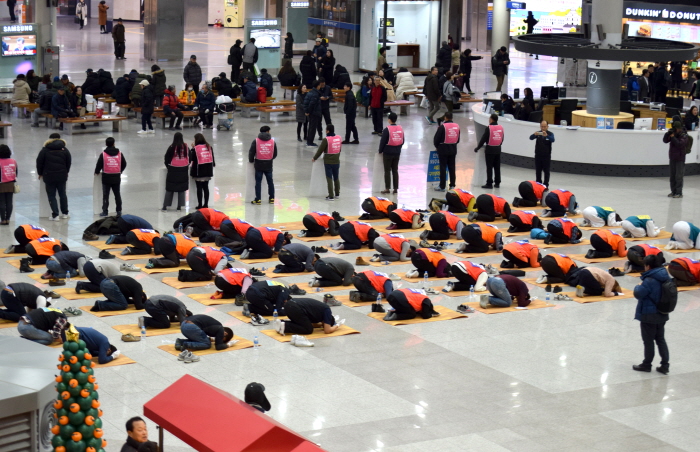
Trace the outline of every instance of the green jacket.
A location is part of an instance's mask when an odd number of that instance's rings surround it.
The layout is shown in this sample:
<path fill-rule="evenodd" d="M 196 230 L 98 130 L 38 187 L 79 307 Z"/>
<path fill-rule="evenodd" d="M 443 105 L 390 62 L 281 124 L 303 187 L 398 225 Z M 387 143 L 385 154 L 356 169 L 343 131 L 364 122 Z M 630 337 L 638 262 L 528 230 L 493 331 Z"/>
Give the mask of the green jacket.
<path fill-rule="evenodd" d="M 328 143 L 325 137 L 318 148 L 318 150 L 313 159 L 316 160 L 324 153 L 324 164 L 340 164 L 340 153 L 336 154 L 328 154 L 327 151 L 328 147 Z M 328 136 L 334 136 L 334 134 Z"/>

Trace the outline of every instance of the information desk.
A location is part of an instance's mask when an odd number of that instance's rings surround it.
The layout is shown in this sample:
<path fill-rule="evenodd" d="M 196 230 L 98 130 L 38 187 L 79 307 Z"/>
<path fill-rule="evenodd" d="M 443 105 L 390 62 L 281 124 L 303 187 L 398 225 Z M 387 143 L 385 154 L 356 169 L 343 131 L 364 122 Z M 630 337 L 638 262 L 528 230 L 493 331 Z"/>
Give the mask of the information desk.
<path fill-rule="evenodd" d="M 630 122 L 634 122 L 634 114 L 621 112 L 617 115 L 603 115 L 591 114 L 584 110 L 578 110 L 573 112 L 572 113 L 572 126 L 579 126 L 585 128 L 597 128 L 597 119 L 601 117 L 607 119 L 612 119 L 614 122 L 614 127 L 617 128 L 618 123 L 623 121 Z"/>
<path fill-rule="evenodd" d="M 593 128 L 584 128 L 572 129 L 560 126 L 550 126 L 549 130 L 555 134 L 555 142 L 552 147 L 552 171 L 557 172 L 617 177 L 668 177 L 668 145 L 661 142 L 665 131 L 647 130 L 649 131 L 619 129 L 601 130 Z M 534 168 L 534 154 L 535 142 L 529 140 L 530 135 L 539 130 L 539 124 L 530 122 L 508 119 L 501 117 L 498 122 L 504 129 L 504 141 L 501 160 L 503 164 L 526 168 Z M 691 153 L 686 156 L 686 175 L 700 175 L 700 162 L 698 151 L 700 147 L 699 131 L 688 132 L 695 139 Z M 472 110 L 477 140 L 481 137 L 488 123 L 489 114 L 483 112 L 483 103 L 472 104 Z"/>

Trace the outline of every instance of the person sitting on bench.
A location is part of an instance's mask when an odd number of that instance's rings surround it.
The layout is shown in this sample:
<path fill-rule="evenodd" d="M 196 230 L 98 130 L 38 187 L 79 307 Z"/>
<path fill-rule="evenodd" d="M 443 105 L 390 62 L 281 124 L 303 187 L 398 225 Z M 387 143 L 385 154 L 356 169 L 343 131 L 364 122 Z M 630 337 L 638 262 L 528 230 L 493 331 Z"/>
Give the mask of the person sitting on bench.
<path fill-rule="evenodd" d="M 196 242 L 186 235 L 181 233 L 169 233 L 159 237 L 153 237 L 152 241 L 154 253 L 158 254 L 162 254 L 163 258 L 150 258 L 145 268 L 175 268 L 180 266 L 181 259 L 185 259 L 190 251 L 197 246 Z"/>
<path fill-rule="evenodd" d="M 18 322 L 17 329 L 21 337 L 45 345 L 50 345 L 54 342 L 62 343 L 62 333 L 71 326 L 63 312 L 58 309 L 46 307 L 34 309 L 34 310 L 21 316 Z"/>
<path fill-rule="evenodd" d="M 536 282 L 540 284 L 558 284 L 565 283 L 572 286 L 576 285 L 573 277 L 580 269 L 571 258 L 563 254 L 552 253 L 543 257 L 540 262 L 541 268 L 545 271 L 546 275 L 541 275 L 537 278 Z"/>
<path fill-rule="evenodd" d="M 71 277 L 75 277 L 79 275 L 79 269 L 82 268 L 89 258 L 81 253 L 73 251 L 59 251 L 47 259 L 46 264 L 48 271 L 40 278 L 45 279 L 64 279 L 68 273 Z"/>
<path fill-rule="evenodd" d="M 292 344 L 299 346 L 314 346 L 305 338 L 300 339 L 300 335 L 308 335 L 313 333 L 315 327 L 322 328 L 325 334 L 331 334 L 340 328 L 344 323 L 344 319 L 337 321 L 333 315 L 330 307 L 325 303 L 316 299 L 308 298 L 295 298 L 286 302 L 285 307 L 285 313 L 289 320 L 278 320 L 272 323 L 274 328 L 280 335 L 292 334 L 298 336 L 293 338 Z"/>
<path fill-rule="evenodd" d="M 210 281 L 214 276 L 228 265 L 228 259 L 225 253 L 218 249 L 208 246 L 202 247 L 195 247 L 191 249 L 186 258 L 187 263 L 191 269 L 192 274 L 184 273 L 188 270 L 181 270 L 177 278 L 181 281 Z M 184 277 L 189 277 L 197 279 L 189 279 Z M 186 279 L 179 279 L 182 277 Z"/>
<path fill-rule="evenodd" d="M 626 243 L 624 239 L 621 235 L 606 229 L 599 229 L 591 235 L 590 242 L 594 249 L 588 251 L 585 257 L 589 259 L 600 258 L 609 258 L 616 254 L 620 257 L 625 257 L 627 254 Z"/>
<path fill-rule="evenodd" d="M 399 289 L 394 291 L 387 297 L 387 301 L 390 305 L 392 309 L 389 310 L 383 320 L 388 321 L 415 319 L 419 314 L 424 319 L 429 319 L 440 314 L 435 312 L 433 304 L 424 291 L 420 289 Z"/>
<path fill-rule="evenodd" d="M 25 224 L 17 227 L 14 232 L 14 236 L 18 244 L 9 246 L 5 251 L 6 254 L 18 253 L 16 254 L 26 253 L 25 246 L 32 241 L 44 237 L 49 237 L 49 232 L 37 225 Z"/>
<path fill-rule="evenodd" d="M 480 295 L 480 307 L 484 309 L 489 308 L 489 305 L 496 307 L 511 307 L 513 300 L 516 300 L 518 307 L 527 307 L 531 302 L 529 291 L 526 284 L 516 277 L 511 275 L 502 274 L 493 277 L 489 277 L 485 285 L 490 294 L 484 294 Z"/>
<path fill-rule="evenodd" d="M 160 238 L 160 234 L 158 231 L 151 229 L 134 229 L 126 233 L 127 243 L 132 246 L 127 247 L 122 251 L 121 255 L 145 255 L 154 253 L 154 239 Z M 156 250 L 155 253 L 160 255 L 160 250 Z"/>
<path fill-rule="evenodd" d="M 378 253 L 369 260 L 373 262 L 387 261 L 391 262 L 400 261 L 409 261 L 412 253 L 417 247 L 415 243 L 404 238 L 403 235 L 397 234 L 382 234 L 374 240 L 373 246 Z"/>
<path fill-rule="evenodd" d="M 670 250 L 675 249 L 689 250 L 692 249 L 700 249 L 700 228 L 689 222 L 683 221 L 675 222 L 672 228 L 672 236 L 665 248 Z"/>
<path fill-rule="evenodd" d="M 365 244 L 372 250 L 376 238 L 379 237 L 379 233 L 368 223 L 360 221 L 348 221 L 340 226 L 338 230 L 340 237 L 343 241 L 331 246 L 335 250 L 354 250 L 361 249 Z"/>
<path fill-rule="evenodd" d="M 618 227 L 622 224 L 622 219 L 616 211 L 612 207 L 588 206 L 581 211 L 584 218 L 580 224 L 581 227 L 590 227 L 601 228 L 605 226 Z"/>
<path fill-rule="evenodd" d="M 181 333 L 185 336 L 185 339 L 177 338 L 175 344 L 176 351 L 185 350 L 193 351 L 210 349 L 213 346 L 210 338 L 214 338 L 214 346 L 216 350 L 224 350 L 229 348 L 229 343 L 234 335 L 231 328 L 225 327 L 219 321 L 208 315 L 201 314 L 188 317 L 180 324 Z"/>
<path fill-rule="evenodd" d="M 628 238 L 657 237 L 660 231 L 660 229 L 656 227 L 653 221 L 649 215 L 640 215 L 638 216 L 630 216 L 621 222 L 621 226 L 624 230 L 622 236 Z"/>
<path fill-rule="evenodd" d="M 92 312 L 101 311 L 118 311 L 128 309 L 128 304 L 133 304 L 136 310 L 140 310 L 144 309 L 143 303 L 146 301 L 147 297 L 143 290 L 142 285 L 133 278 L 128 276 L 118 275 L 110 278 L 105 278 L 100 284 L 100 290 L 107 300 L 97 300 L 91 310 Z"/>
<path fill-rule="evenodd" d="M 139 327 L 144 326 L 148 329 L 167 329 L 171 327 L 171 323 L 175 323 L 179 325 L 188 317 L 193 315 L 186 307 L 182 301 L 175 297 L 167 295 L 154 295 L 145 301 L 144 308 L 151 317 L 145 316 L 139 317 Z"/>
<path fill-rule="evenodd" d="M 519 184 L 518 189 L 520 197 L 515 197 L 512 204 L 515 207 L 536 207 L 538 203 L 544 206 L 542 201 L 547 195 L 549 191 L 546 185 L 535 181 L 524 181 Z"/>
<path fill-rule="evenodd" d="M 507 219 L 510 217 L 511 211 L 510 206 L 504 198 L 491 194 L 482 194 L 477 197 L 476 202 L 476 211 L 469 212 L 468 221 L 473 222 L 479 221 L 482 222 L 492 222 L 496 220 L 496 217 Z"/>
<path fill-rule="evenodd" d="M 369 270 L 357 273 L 352 276 L 352 283 L 357 290 L 350 290 L 349 295 L 350 301 L 357 302 L 364 302 L 377 300 L 379 294 L 383 294 L 385 299 L 393 292 L 393 284 L 389 276 L 385 273 Z"/>
<path fill-rule="evenodd" d="M 648 244 L 642 244 L 638 245 L 634 245 L 627 250 L 627 257 L 628 261 L 624 264 L 624 273 L 637 272 L 644 272 L 644 258 L 649 255 L 656 255 L 661 264 L 665 264 L 665 259 L 663 255 L 663 251 L 659 248 Z"/>
<path fill-rule="evenodd" d="M 7 320 L 13 322 L 18 322 L 21 317 L 35 309 L 51 306 L 47 300 L 46 293 L 33 285 L 28 283 L 13 283 L 6 285 L 0 280 L 0 296 L 4 309 L 0 309 L 0 319 Z"/>
<path fill-rule="evenodd" d="M 450 270 L 450 266 L 444 256 L 440 251 L 430 248 L 418 248 L 411 254 L 411 261 L 415 268 L 406 273 L 406 277 L 411 278 L 423 277 L 426 272 L 429 277 L 435 277 L 442 278 L 451 276 Z"/>
<path fill-rule="evenodd" d="M 409 209 L 405 209 L 394 209 L 388 213 L 388 217 L 392 223 L 386 228 L 390 230 L 397 229 L 419 229 L 424 226 L 423 215 Z"/>
<path fill-rule="evenodd" d="M 504 260 L 501 264 L 501 268 L 525 268 L 532 267 L 536 268 L 540 267 L 541 256 L 538 247 L 526 240 L 522 240 L 509 243 L 504 246 L 502 252 Z"/>
<path fill-rule="evenodd" d="M 240 256 L 240 260 L 249 259 L 268 259 L 279 252 L 282 246 L 291 243 L 291 234 L 287 232 L 283 233 L 277 229 L 269 227 L 264 227 L 254 228 L 254 227 L 247 230 L 245 241 L 246 247 L 242 252 Z"/>
<path fill-rule="evenodd" d="M 389 213 L 397 208 L 397 204 L 391 200 L 381 197 L 370 197 L 363 200 L 361 207 L 365 213 L 360 216 L 359 220 L 375 220 L 389 218 Z"/>
<path fill-rule="evenodd" d="M 355 272 L 354 266 L 350 263 L 342 259 L 329 257 L 328 258 L 316 259 L 314 263 L 314 270 L 320 276 L 312 278 L 308 286 L 315 287 L 348 286 L 352 284 L 352 277 Z"/>
<path fill-rule="evenodd" d="M 49 237 L 43 237 L 32 241 L 25 246 L 25 250 L 31 259 L 31 265 L 45 265 L 48 259 L 56 253 L 63 250 L 68 250 L 68 247 L 57 239 Z"/>
<path fill-rule="evenodd" d="M 216 274 L 214 282 L 219 291 L 211 298 L 220 299 L 227 299 L 238 298 L 239 294 L 244 294 L 248 288 L 255 280 L 250 274 L 247 269 L 241 268 L 225 268 Z"/>
<path fill-rule="evenodd" d="M 462 230 L 465 225 L 461 219 L 449 211 L 442 210 L 430 215 L 429 222 L 431 230 L 426 230 L 420 234 L 421 240 L 449 240 L 453 234 L 460 238 Z"/>
<path fill-rule="evenodd" d="M 310 272 L 314 272 L 314 265 L 319 256 L 310 248 L 303 244 L 292 243 L 283 246 L 278 253 L 278 259 L 283 263 L 277 264 L 273 272 L 276 273 L 289 273 Z"/>
<path fill-rule="evenodd" d="M 126 238 L 128 232 L 135 229 L 154 229 L 152 225 L 149 222 L 142 218 L 134 215 L 126 214 L 128 215 L 123 215 L 117 218 L 117 227 L 121 233 L 112 235 L 106 240 L 106 244 L 127 244 L 129 243 Z"/>
<path fill-rule="evenodd" d="M 81 269 L 80 267 L 78 272 L 88 278 L 88 281 L 76 281 L 75 291 L 79 295 L 81 291 L 93 293 L 100 293 L 100 283 L 106 278 L 110 278 L 119 274 L 121 269 L 115 264 L 113 260 L 101 259 L 92 259 L 85 262 Z"/>
<path fill-rule="evenodd" d="M 453 213 L 462 213 L 475 211 L 476 197 L 469 191 L 458 188 L 452 188 L 447 191 L 444 199 L 432 198 L 429 204 L 430 210 L 434 212 L 438 212 L 442 210 L 447 210 Z"/>
<path fill-rule="evenodd" d="M 108 338 L 102 333 L 91 327 L 76 327 L 77 332 L 78 331 L 80 340 L 84 341 L 88 352 L 94 357 L 98 358 L 98 364 L 106 364 L 118 358 L 121 354 L 115 345 L 110 344 Z"/>
<path fill-rule="evenodd" d="M 338 230 L 340 226 L 339 221 L 343 221 L 343 219 L 336 210 L 331 214 L 319 211 L 315 211 L 305 215 L 302 220 L 303 224 L 306 229 L 301 230 L 299 236 L 302 237 L 319 237 L 323 236 L 327 233 L 332 236 L 336 236 L 339 235 Z"/>
<path fill-rule="evenodd" d="M 508 228 L 508 232 L 527 232 L 533 229 L 544 229 L 542 222 L 537 215 L 535 211 L 525 210 L 513 210 L 508 218 L 508 222 L 512 225 Z"/>
<path fill-rule="evenodd" d="M 622 291 L 617 281 L 606 271 L 597 267 L 590 266 L 580 269 L 576 274 L 578 282 L 576 289 L 576 297 L 581 298 L 587 296 L 600 296 L 611 297 L 621 295 Z"/>
<path fill-rule="evenodd" d="M 468 291 L 473 287 L 476 292 L 480 292 L 486 290 L 486 282 L 489 275 L 484 266 L 468 261 L 458 261 L 450 266 L 451 275 L 457 279 L 458 282 L 448 281 L 442 291 L 447 293 L 453 291 Z"/>
<path fill-rule="evenodd" d="M 496 226 L 486 223 L 480 224 L 470 224 L 465 226 L 461 231 L 461 236 L 465 243 L 461 243 L 457 245 L 456 250 L 459 253 L 487 253 L 490 247 L 499 252 L 503 249 L 503 243 L 502 234 Z"/>
<path fill-rule="evenodd" d="M 567 190 L 561 189 L 557 189 L 548 193 L 544 199 L 544 206 L 545 208 L 542 214 L 543 217 L 564 217 L 567 213 L 574 215 L 579 213 L 576 209 L 578 205 L 574 194 Z"/>

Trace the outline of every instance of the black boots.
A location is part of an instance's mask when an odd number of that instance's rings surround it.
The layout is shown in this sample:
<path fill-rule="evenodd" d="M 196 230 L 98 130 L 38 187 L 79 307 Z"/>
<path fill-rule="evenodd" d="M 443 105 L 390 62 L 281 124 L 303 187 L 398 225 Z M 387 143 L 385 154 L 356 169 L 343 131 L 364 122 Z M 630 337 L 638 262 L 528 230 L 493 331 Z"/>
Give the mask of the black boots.
<path fill-rule="evenodd" d="M 35 270 L 30 267 L 31 258 L 22 258 L 24 259 L 20 259 L 20 264 L 19 271 L 22 273 L 30 273 L 34 271 Z"/>

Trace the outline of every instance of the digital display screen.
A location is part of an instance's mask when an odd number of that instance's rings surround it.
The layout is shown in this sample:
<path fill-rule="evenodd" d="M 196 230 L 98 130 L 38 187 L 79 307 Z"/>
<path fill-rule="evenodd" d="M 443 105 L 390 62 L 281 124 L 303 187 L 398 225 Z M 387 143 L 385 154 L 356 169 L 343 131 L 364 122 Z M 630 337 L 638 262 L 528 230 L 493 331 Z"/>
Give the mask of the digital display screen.
<path fill-rule="evenodd" d="M 255 45 L 259 48 L 280 48 L 280 43 L 281 29 L 250 29 L 250 38 L 255 38 Z"/>
<path fill-rule="evenodd" d="M 525 21 L 528 17 L 528 12 L 532 12 L 534 18 L 538 21 L 534 26 L 533 33 L 537 34 L 560 33 L 571 33 L 579 31 L 582 18 L 582 0 L 531 0 L 526 2 L 526 9 L 511 9 L 510 36 L 516 36 L 526 34 L 528 25 Z"/>
<path fill-rule="evenodd" d="M 632 21 L 627 21 L 629 28 L 628 35 L 631 37 L 649 37 L 653 38 L 686 42 L 693 43 L 700 43 L 700 26 L 665 23 L 642 22 Z"/>
<path fill-rule="evenodd" d="M 2 36 L 2 56 L 25 56 L 36 55 L 37 53 L 36 35 L 18 35 L 14 36 Z"/>

